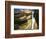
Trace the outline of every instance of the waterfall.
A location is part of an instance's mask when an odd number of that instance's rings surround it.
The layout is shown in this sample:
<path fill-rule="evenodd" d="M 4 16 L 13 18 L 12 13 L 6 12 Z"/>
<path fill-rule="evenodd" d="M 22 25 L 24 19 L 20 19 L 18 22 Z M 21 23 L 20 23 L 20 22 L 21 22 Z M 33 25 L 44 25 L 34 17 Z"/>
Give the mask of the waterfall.
<path fill-rule="evenodd" d="M 32 11 L 32 30 L 34 27 L 35 18 L 33 17 L 34 13 L 34 11 Z"/>

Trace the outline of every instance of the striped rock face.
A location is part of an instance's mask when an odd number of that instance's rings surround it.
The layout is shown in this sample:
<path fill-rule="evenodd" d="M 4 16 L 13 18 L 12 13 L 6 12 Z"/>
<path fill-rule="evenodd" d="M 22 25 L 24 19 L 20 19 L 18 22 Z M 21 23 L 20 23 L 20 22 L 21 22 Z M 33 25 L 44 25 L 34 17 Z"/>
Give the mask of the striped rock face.
<path fill-rule="evenodd" d="M 20 19 L 30 19 L 32 15 L 32 11 L 30 10 L 21 10 L 22 15 L 23 14 L 22 18 L 21 16 Z"/>

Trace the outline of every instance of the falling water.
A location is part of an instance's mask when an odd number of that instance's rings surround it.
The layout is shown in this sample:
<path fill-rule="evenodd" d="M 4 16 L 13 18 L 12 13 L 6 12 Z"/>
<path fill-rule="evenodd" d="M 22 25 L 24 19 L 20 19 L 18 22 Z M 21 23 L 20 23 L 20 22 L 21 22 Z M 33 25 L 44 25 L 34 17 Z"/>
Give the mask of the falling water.
<path fill-rule="evenodd" d="M 34 27 L 34 24 L 35 20 L 33 16 L 34 12 L 33 10 L 32 13 L 32 31 Z"/>

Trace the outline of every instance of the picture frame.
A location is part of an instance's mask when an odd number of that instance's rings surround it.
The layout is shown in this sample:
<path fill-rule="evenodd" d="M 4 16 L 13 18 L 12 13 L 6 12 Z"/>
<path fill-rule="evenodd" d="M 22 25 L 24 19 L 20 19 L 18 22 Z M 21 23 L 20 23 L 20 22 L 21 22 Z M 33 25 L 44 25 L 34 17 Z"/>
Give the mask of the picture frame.
<path fill-rule="evenodd" d="M 35 2 L 18 2 L 18 1 L 5 1 L 5 38 L 16 38 L 17 37 L 18 38 L 18 37 L 34 37 L 34 36 L 44 36 L 45 35 L 45 4 L 44 3 L 35 3 Z M 36 10 L 38 12 L 39 11 L 39 20 L 38 20 L 39 21 L 38 24 L 39 24 L 39 28 L 35 30 L 35 29 L 32 29 L 30 30 L 30 29 L 28 29 L 27 30 L 24 28 L 24 29 L 19 28 L 18 30 L 15 30 L 17 28 L 13 29 L 15 25 L 13 24 L 17 22 L 14 22 L 16 19 L 14 18 L 14 15 L 16 18 L 15 13 L 16 13 L 15 11 L 17 11 L 17 10 L 20 11 L 21 10 L 21 11 L 26 11 L 26 12 L 29 11 L 30 12 L 31 11 L 31 12 Z M 37 9 L 39 9 L 38 11 Z M 23 15 L 23 14 L 20 14 Z M 29 11 L 29 10 L 31 10 Z M 37 13 L 35 12 L 35 13 Z M 41 15 L 41 14 L 43 14 Z M 42 30 L 40 31 L 40 30 Z M 13 20 L 14 20 L 14 21 Z M 33 25 L 33 24 L 32 24 Z M 20 29 L 20 30 L 19 29 Z M 14 32 L 15 31 L 15 32 Z"/>

